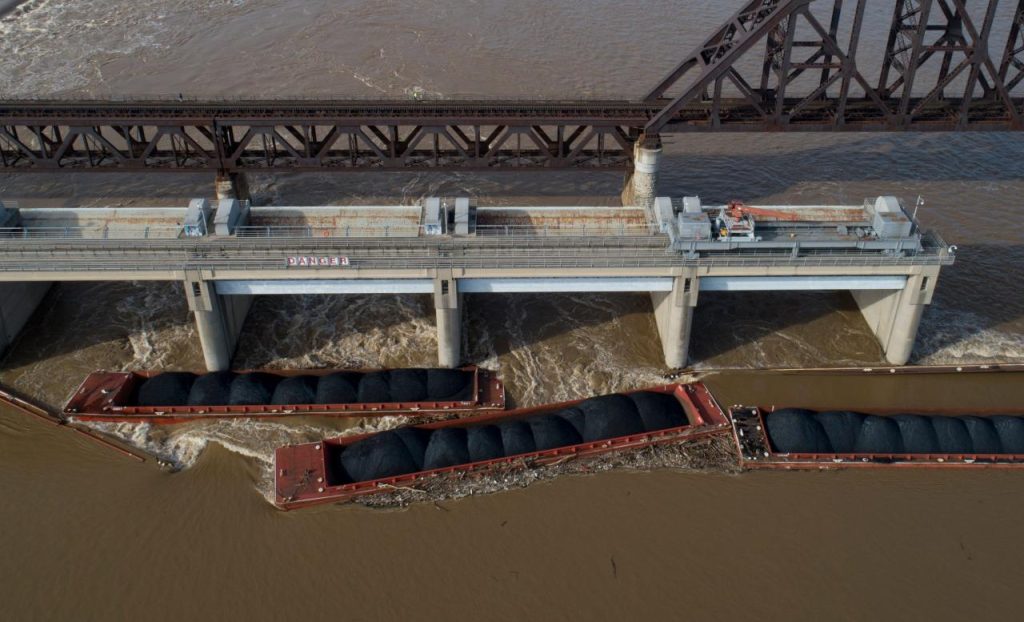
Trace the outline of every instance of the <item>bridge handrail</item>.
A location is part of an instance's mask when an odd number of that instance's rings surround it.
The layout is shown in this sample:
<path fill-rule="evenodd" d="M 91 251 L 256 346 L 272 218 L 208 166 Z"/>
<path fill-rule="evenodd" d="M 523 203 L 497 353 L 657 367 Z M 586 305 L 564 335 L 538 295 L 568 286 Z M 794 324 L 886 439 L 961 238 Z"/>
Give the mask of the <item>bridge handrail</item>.
<path fill-rule="evenodd" d="M 311 225 L 248 225 L 235 227 L 235 238 L 250 238 L 334 239 L 343 238 L 418 238 L 433 239 L 442 237 L 441 232 L 424 225 L 409 225 L 358 227 L 347 227 Z M 663 236 L 657 225 L 642 223 L 624 223 L 613 225 L 594 225 L 566 223 L 551 225 L 478 225 L 475 229 L 476 237 L 542 238 L 553 237 L 640 237 Z M 470 239 L 474 236 L 458 236 L 462 239 Z"/>
<path fill-rule="evenodd" d="M 875 266 L 950 265 L 955 257 L 945 246 L 928 245 L 922 251 L 900 255 L 849 250 L 810 250 L 794 258 L 790 252 L 767 252 L 704 256 L 691 259 L 672 252 L 666 248 L 589 248 L 557 247 L 544 249 L 432 246 L 402 249 L 373 248 L 359 250 L 348 256 L 351 269 L 431 269 L 454 268 L 484 269 L 541 268 L 610 268 L 691 266 L 712 267 L 779 266 Z M 0 254 L 0 271 L 171 271 L 213 269 L 285 269 L 287 256 L 305 252 L 303 248 L 253 249 L 251 256 L 219 257 L 207 250 L 196 253 L 187 249 L 163 253 L 140 253 L 119 247 L 115 249 L 96 249 L 93 253 L 49 252 L 26 253 L 14 251 Z"/>
<path fill-rule="evenodd" d="M 830 256 L 766 259 L 748 258 L 707 258 L 688 260 L 675 257 L 636 257 L 600 258 L 592 257 L 528 258 L 474 258 L 470 261 L 447 257 L 422 258 L 418 260 L 408 258 L 397 258 L 368 262 L 352 261 L 352 267 L 367 269 L 431 269 L 454 268 L 493 269 L 640 268 L 663 268 L 675 266 L 718 267 L 842 267 L 861 266 L 865 267 L 935 265 L 950 265 L 953 261 L 951 257 L 942 258 L 933 255 L 896 258 L 877 258 Z M 208 259 L 176 262 L 157 261 L 127 265 L 120 261 L 76 263 L 71 271 L 66 262 L 10 262 L 0 260 L 0 272 L 96 272 L 182 272 L 188 270 L 285 270 L 284 260 L 253 259 L 249 260 L 227 259 Z M 296 268 L 297 273 L 306 269 Z"/>
<path fill-rule="evenodd" d="M 40 226 L 18 227 L 0 227 L 0 239 L 6 240 L 17 239 L 102 240 L 134 240 L 157 239 L 174 239 L 180 237 L 184 231 L 184 227 L 180 225 L 143 225 L 133 226 L 119 225 L 115 227 L 83 226 Z"/>

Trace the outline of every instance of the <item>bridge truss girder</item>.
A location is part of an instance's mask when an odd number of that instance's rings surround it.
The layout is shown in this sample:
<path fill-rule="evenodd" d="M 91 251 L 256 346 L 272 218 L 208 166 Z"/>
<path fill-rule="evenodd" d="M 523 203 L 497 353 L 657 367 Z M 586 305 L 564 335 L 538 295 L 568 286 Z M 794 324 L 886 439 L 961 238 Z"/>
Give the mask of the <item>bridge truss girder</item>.
<path fill-rule="evenodd" d="M 0 167 L 9 170 L 162 170 L 265 171 L 470 169 L 625 168 L 631 158 L 635 132 L 627 125 L 582 122 L 484 125 L 371 123 L 290 120 L 278 122 L 246 121 L 212 121 L 206 122 L 161 120 L 153 123 L 114 123 L 79 125 L 71 121 L 43 124 L 0 125 Z"/>
<path fill-rule="evenodd" d="M 739 10 L 699 45 L 645 96 L 644 101 L 383 101 L 87 102 L 31 101 L 0 102 L 0 171 L 155 170 L 273 171 L 606 169 L 629 168 L 637 140 L 655 146 L 666 133 L 704 131 L 1013 131 L 1024 130 L 1024 98 L 1014 95 L 1024 81 L 1024 0 L 1018 0 L 1001 57 L 989 51 L 999 0 L 976 0 L 974 10 L 968 10 L 966 0 L 892 0 L 892 19 L 881 67 L 865 67 L 858 61 L 868 4 L 875 11 L 882 0 L 746 0 Z"/>
<path fill-rule="evenodd" d="M 986 0 L 981 16 L 968 10 L 964 0 L 896 0 L 878 85 L 872 86 L 857 59 L 867 0 L 834 0 L 827 28 L 811 11 L 814 0 L 750 0 L 678 65 L 644 99 L 649 103 L 667 102 L 647 123 L 644 132 L 654 134 L 690 129 L 697 125 L 726 129 L 740 116 L 750 128 L 811 130 L 935 130 L 1022 129 L 1022 99 L 1010 94 L 1024 78 L 1024 41 L 1021 34 L 1024 2 L 1019 4 L 999 69 L 989 54 L 990 37 L 999 0 Z M 758 58 L 761 69 L 760 80 L 750 76 L 750 61 Z M 739 95 L 739 103 L 723 94 L 726 83 Z M 966 84 L 961 92 L 949 93 L 958 79 Z M 843 10 L 852 8 L 852 19 L 843 20 Z M 697 108 L 703 115 L 685 114 Z"/>

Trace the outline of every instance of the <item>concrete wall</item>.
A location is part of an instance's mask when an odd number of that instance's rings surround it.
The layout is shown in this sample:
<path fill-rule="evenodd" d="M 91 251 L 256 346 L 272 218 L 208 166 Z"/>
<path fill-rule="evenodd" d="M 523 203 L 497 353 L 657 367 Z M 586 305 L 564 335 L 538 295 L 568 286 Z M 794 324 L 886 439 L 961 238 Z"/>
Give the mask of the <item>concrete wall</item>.
<path fill-rule="evenodd" d="M 209 371 L 221 371 L 230 369 L 237 342 L 253 297 L 248 295 L 224 296 L 217 294 L 211 281 L 186 281 L 184 285 L 190 309 L 194 314 L 206 365 Z"/>
<path fill-rule="evenodd" d="M 666 292 L 654 291 L 650 293 L 656 323 L 662 343 L 666 367 L 672 369 L 681 368 L 686 365 L 694 310 L 696 306 L 699 290 L 698 281 L 694 272 L 688 271 L 675 277 L 672 291 Z"/>
<path fill-rule="evenodd" d="M 861 311 L 868 326 L 875 334 L 889 363 L 895 365 L 905 365 L 910 359 L 920 322 L 925 306 L 931 303 L 938 275 L 938 269 L 926 269 L 908 277 L 906 286 L 900 290 L 855 290 L 851 292 Z"/>
<path fill-rule="evenodd" d="M 39 305 L 53 283 L 49 282 L 10 282 L 0 284 L 0 354 L 5 353 Z"/>
<path fill-rule="evenodd" d="M 462 337 L 462 319 L 461 315 L 462 297 L 458 289 L 458 282 L 451 273 L 437 275 L 435 282 L 434 298 L 435 302 L 438 349 L 438 363 L 440 367 L 454 368 L 460 366 L 462 355 L 461 351 Z"/>

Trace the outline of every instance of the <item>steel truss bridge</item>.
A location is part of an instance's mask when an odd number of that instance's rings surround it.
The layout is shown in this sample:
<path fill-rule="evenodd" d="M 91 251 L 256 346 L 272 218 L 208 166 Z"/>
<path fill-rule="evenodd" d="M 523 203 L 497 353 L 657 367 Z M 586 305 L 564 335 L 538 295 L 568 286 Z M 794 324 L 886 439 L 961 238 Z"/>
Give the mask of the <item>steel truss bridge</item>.
<path fill-rule="evenodd" d="M 0 101 L 0 172 L 61 171 L 212 171 L 222 174 L 256 171 L 619 169 L 631 166 L 635 145 L 656 146 L 663 135 L 682 132 L 737 131 L 1019 131 L 1024 129 L 1024 97 L 1012 95 L 1024 78 L 1024 0 L 1002 0 L 1016 3 L 1006 41 L 992 41 L 999 0 L 978 0 L 969 8 L 964 0 L 854 0 L 746 0 L 741 8 L 688 54 L 640 101 L 257 101 L 60 101 L 54 100 Z M 893 11 L 880 68 L 859 65 L 858 54 L 868 3 L 873 11 Z"/>

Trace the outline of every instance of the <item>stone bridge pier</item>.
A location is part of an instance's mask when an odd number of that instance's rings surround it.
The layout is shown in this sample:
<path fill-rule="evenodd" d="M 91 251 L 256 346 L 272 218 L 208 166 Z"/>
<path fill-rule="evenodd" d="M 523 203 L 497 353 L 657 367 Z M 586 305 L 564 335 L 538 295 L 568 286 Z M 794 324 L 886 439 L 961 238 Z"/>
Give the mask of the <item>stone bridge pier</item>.
<path fill-rule="evenodd" d="M 652 210 L 657 195 L 657 186 L 658 174 L 662 152 L 662 145 L 660 139 L 656 137 L 639 140 L 634 147 L 633 168 L 627 171 L 621 196 L 622 205 L 630 207 L 641 207 Z"/>

